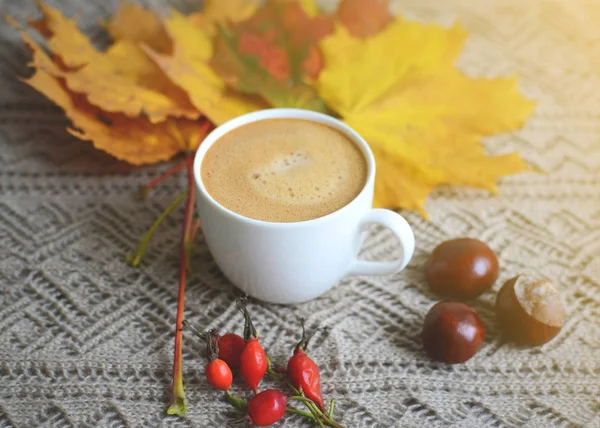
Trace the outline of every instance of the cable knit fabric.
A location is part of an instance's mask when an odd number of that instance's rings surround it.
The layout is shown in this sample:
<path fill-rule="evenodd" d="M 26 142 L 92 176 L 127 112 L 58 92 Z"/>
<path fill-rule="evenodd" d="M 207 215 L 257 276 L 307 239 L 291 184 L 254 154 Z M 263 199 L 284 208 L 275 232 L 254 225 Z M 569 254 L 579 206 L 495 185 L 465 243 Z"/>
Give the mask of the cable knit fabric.
<path fill-rule="evenodd" d="M 600 24 L 600 4 L 595 0 L 548 1 L 398 0 L 390 6 L 408 19 L 449 25 L 458 19 L 471 34 L 457 66 L 470 76 L 496 77 L 519 74 L 523 94 L 539 102 L 534 114 L 520 131 L 484 139 L 490 153 L 517 151 L 543 174 L 523 174 L 502 180 L 499 195 L 463 188 L 439 188 L 428 200 L 429 222 L 410 212 L 404 213 L 416 232 L 417 247 L 414 259 L 403 273 L 390 278 L 355 278 L 346 280 L 318 300 L 292 307 L 251 302 L 250 308 L 266 349 L 275 360 L 283 363 L 300 336 L 297 317 L 306 317 L 308 326 L 329 325 L 329 334 L 318 333 L 312 344 L 312 356 L 321 366 L 324 397 L 337 399 L 336 418 L 347 427 L 600 427 Z M 143 202 L 135 197 L 138 188 L 169 166 L 132 168 L 69 136 L 63 113 L 17 78 L 29 75 L 29 56 L 14 28 L 2 25 L 0 49 L 0 427 L 226 427 L 241 417 L 204 381 L 204 346 L 188 333 L 184 341 L 184 381 L 189 410 L 185 418 L 165 415 L 169 398 L 177 292 L 181 212 L 171 216 L 159 230 L 140 269 L 129 267 L 123 260 L 155 218 L 184 187 L 183 176 L 166 180 Z M 425 312 L 439 299 L 424 284 L 423 266 L 429 252 L 440 242 L 458 236 L 476 237 L 489 243 L 499 256 L 502 274 L 493 289 L 472 302 L 488 329 L 482 350 L 466 364 L 450 366 L 433 362 L 423 353 L 419 336 Z M 568 308 L 568 321 L 554 341 L 537 348 L 520 348 L 504 342 L 497 331 L 493 310 L 495 294 L 504 280 L 521 272 L 549 278 L 559 286 Z M 186 319 L 198 327 L 241 332 L 243 319 L 234 304 L 239 292 L 221 275 L 200 235 L 186 294 Z M 99 22 L 117 8 L 118 1 L 53 0 L 49 3 L 80 19 L 81 25 L 100 45 L 108 40 Z M 371 230 L 363 252 L 366 259 L 384 259 L 396 256 L 395 239 L 383 229 Z M 0 0 L 0 11 L 22 21 L 37 14 L 31 1 Z M 303 419 L 291 415 L 277 427 L 309 427 Z M 186 12 L 197 6 L 195 1 L 181 0 L 173 4 Z M 164 7 L 162 0 L 147 0 L 149 6 Z"/>

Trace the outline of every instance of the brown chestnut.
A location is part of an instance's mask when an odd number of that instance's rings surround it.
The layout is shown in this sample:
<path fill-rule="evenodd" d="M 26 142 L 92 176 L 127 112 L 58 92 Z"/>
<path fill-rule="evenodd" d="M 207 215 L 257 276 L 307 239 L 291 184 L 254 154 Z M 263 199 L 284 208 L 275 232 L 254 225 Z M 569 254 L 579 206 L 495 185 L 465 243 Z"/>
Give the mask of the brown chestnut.
<path fill-rule="evenodd" d="M 434 292 L 459 299 L 470 299 L 478 296 L 493 285 L 499 275 L 499 264 L 496 255 L 484 242 L 470 238 L 460 238 L 443 242 L 434 249 L 425 267 L 426 281 Z"/>
<path fill-rule="evenodd" d="M 425 351 L 434 360 L 453 364 L 465 362 L 475 355 L 483 343 L 485 335 L 485 328 L 477 312 L 469 306 L 461 302 L 443 301 L 434 305 L 429 311 L 425 317 L 422 334 L 422 340 Z"/>
<path fill-rule="evenodd" d="M 559 293 L 553 284 L 547 279 L 540 279 L 525 275 L 520 275 L 505 282 L 497 295 L 495 306 L 496 314 L 499 326 L 507 338 L 521 345 L 537 346 L 546 343 L 556 336 L 566 321 L 566 311 Z"/>

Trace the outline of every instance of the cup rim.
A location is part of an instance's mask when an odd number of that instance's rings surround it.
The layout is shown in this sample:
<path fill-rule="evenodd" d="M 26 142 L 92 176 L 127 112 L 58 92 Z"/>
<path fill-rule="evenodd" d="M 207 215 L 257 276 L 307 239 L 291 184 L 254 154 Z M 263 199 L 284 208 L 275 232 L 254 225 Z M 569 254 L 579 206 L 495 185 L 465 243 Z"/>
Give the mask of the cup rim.
<path fill-rule="evenodd" d="M 218 126 L 207 135 L 196 152 L 193 164 L 193 176 L 197 190 L 215 207 L 228 216 L 242 222 L 265 227 L 296 227 L 310 225 L 328 221 L 339 216 L 365 194 L 373 184 L 375 175 L 375 161 L 374 156 L 367 142 L 354 130 L 346 124 L 339 120 L 326 114 L 312 111 L 294 108 L 270 108 L 244 114 L 234 118 Z M 255 219 L 241 215 L 227 208 L 214 199 L 207 190 L 201 178 L 201 164 L 207 152 L 213 144 L 226 134 L 246 124 L 269 119 L 296 119 L 307 120 L 324 124 L 344 134 L 360 149 L 367 163 L 367 177 L 361 191 L 350 202 L 331 213 L 317 218 L 292 222 L 273 222 Z"/>

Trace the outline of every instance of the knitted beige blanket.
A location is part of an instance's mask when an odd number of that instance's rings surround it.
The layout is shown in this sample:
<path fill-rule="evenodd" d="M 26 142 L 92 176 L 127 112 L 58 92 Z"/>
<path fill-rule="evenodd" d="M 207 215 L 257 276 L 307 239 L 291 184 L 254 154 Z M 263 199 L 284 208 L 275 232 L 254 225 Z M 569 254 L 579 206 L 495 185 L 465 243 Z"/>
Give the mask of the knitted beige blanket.
<path fill-rule="evenodd" d="M 269 354 L 283 362 L 298 337 L 297 317 L 305 317 L 309 326 L 330 325 L 330 336 L 317 335 L 311 353 L 322 369 L 324 396 L 337 399 L 336 418 L 347 427 L 600 427 L 600 3 L 596 0 L 445 0 L 393 0 L 393 10 L 406 18 L 448 25 L 458 18 L 471 34 L 458 66 L 472 76 L 505 76 L 519 73 L 524 94 L 540 103 L 523 130 L 485 140 L 490 153 L 519 151 L 526 160 L 546 174 L 525 174 L 502 180 L 499 197 L 477 190 L 450 188 L 437 190 L 427 202 L 431 222 L 406 212 L 417 238 L 417 252 L 407 270 L 392 278 L 363 278 L 346 280 L 320 299 L 294 307 L 252 303 L 250 307 Z M 178 178 L 169 179 L 143 203 L 134 197 L 136 190 L 166 166 L 133 169 L 68 136 L 63 113 L 16 78 L 27 74 L 29 56 L 12 27 L 0 26 L 0 427 L 224 427 L 238 416 L 203 379 L 203 345 L 186 333 L 184 348 L 184 379 L 190 412 L 183 418 L 164 415 L 169 398 L 177 290 L 180 215 L 173 215 L 160 229 L 141 269 L 130 268 L 122 259 L 183 185 Z M 508 277 L 524 272 L 551 278 L 561 288 L 570 315 L 564 329 L 552 342 L 536 349 L 522 349 L 503 342 L 496 329 L 493 311 L 494 292 L 485 293 L 475 305 L 489 329 L 482 351 L 464 365 L 449 366 L 433 362 L 423 354 L 419 336 L 424 315 L 437 298 L 424 285 L 423 266 L 429 252 L 441 241 L 458 236 L 477 237 L 489 243 L 499 256 L 503 272 L 494 290 Z M 239 294 L 219 272 L 200 237 L 186 296 L 186 318 L 196 326 L 241 331 L 242 319 L 233 302 Z M 79 15 L 84 28 L 99 42 L 106 38 L 97 22 L 117 8 L 118 0 L 52 0 L 68 15 Z M 382 230 L 371 232 L 363 255 L 376 260 L 395 256 L 394 238 Z M 22 19 L 37 13 L 31 1 L 0 0 L 0 11 Z M 301 418 L 289 417 L 279 427 L 308 427 Z M 194 0 L 175 3 L 183 10 L 194 8 Z M 160 6 L 162 0 L 147 0 L 145 4 Z"/>

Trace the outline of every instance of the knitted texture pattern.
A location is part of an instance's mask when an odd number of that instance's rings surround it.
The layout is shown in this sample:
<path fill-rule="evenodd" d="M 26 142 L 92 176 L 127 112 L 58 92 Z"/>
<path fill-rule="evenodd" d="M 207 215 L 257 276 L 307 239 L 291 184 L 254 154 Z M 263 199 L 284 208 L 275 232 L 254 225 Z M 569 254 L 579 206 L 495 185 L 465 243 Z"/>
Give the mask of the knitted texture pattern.
<path fill-rule="evenodd" d="M 484 140 L 490 153 L 517 151 L 543 174 L 524 174 L 502 180 L 500 196 L 463 188 L 440 188 L 428 199 L 429 223 L 413 213 L 404 213 L 414 229 L 417 241 L 416 256 L 405 271 L 391 278 L 350 278 L 320 298 L 294 307 L 252 302 L 249 307 L 265 347 L 277 362 L 283 363 L 299 337 L 298 317 L 305 317 L 308 326 L 329 325 L 330 334 L 317 333 L 310 353 L 321 367 L 324 397 L 337 399 L 336 419 L 347 427 L 600 427 L 600 24 L 600 5 L 596 0 L 550 1 L 393 0 L 391 8 L 409 19 L 448 25 L 458 18 L 471 35 L 457 66 L 472 76 L 492 77 L 519 74 L 522 92 L 540 104 L 521 131 Z M 164 414 L 169 402 L 182 212 L 171 215 L 159 230 L 140 269 L 129 267 L 123 260 L 148 227 L 184 186 L 183 177 L 172 177 L 153 191 L 146 201 L 135 199 L 137 189 L 169 166 L 132 168 L 69 136 L 63 112 L 16 78 L 32 73 L 25 67 L 30 58 L 13 27 L 0 27 L 0 276 L 0 427 L 224 427 L 240 416 L 207 384 L 203 372 L 203 345 L 186 333 L 184 343 L 184 383 L 190 410 L 184 418 Z M 423 352 L 419 336 L 425 313 L 439 298 L 427 290 L 422 269 L 430 251 L 443 240 L 464 235 L 486 240 L 499 256 L 502 274 L 493 289 L 472 302 L 487 327 L 486 341 L 478 354 L 465 364 L 450 366 L 430 361 Z M 554 341 L 535 349 L 519 348 L 502 341 L 495 324 L 493 305 L 496 292 L 506 279 L 520 273 L 551 278 L 560 288 L 568 308 L 568 321 Z M 199 236 L 186 295 L 186 319 L 197 327 L 240 332 L 243 320 L 234 303 L 240 294 L 221 274 Z M 116 9 L 118 1 L 49 0 L 69 16 L 78 15 L 82 26 L 98 44 L 108 40 L 98 22 Z M 364 258 L 378 260 L 397 257 L 395 239 L 386 230 L 372 229 L 365 244 Z M 0 0 L 0 10 L 20 20 L 37 15 L 32 1 Z M 305 420 L 292 415 L 277 427 L 307 427 Z M 196 2 L 181 0 L 174 4 L 186 12 Z M 148 6 L 165 6 L 161 0 L 146 0 Z"/>

